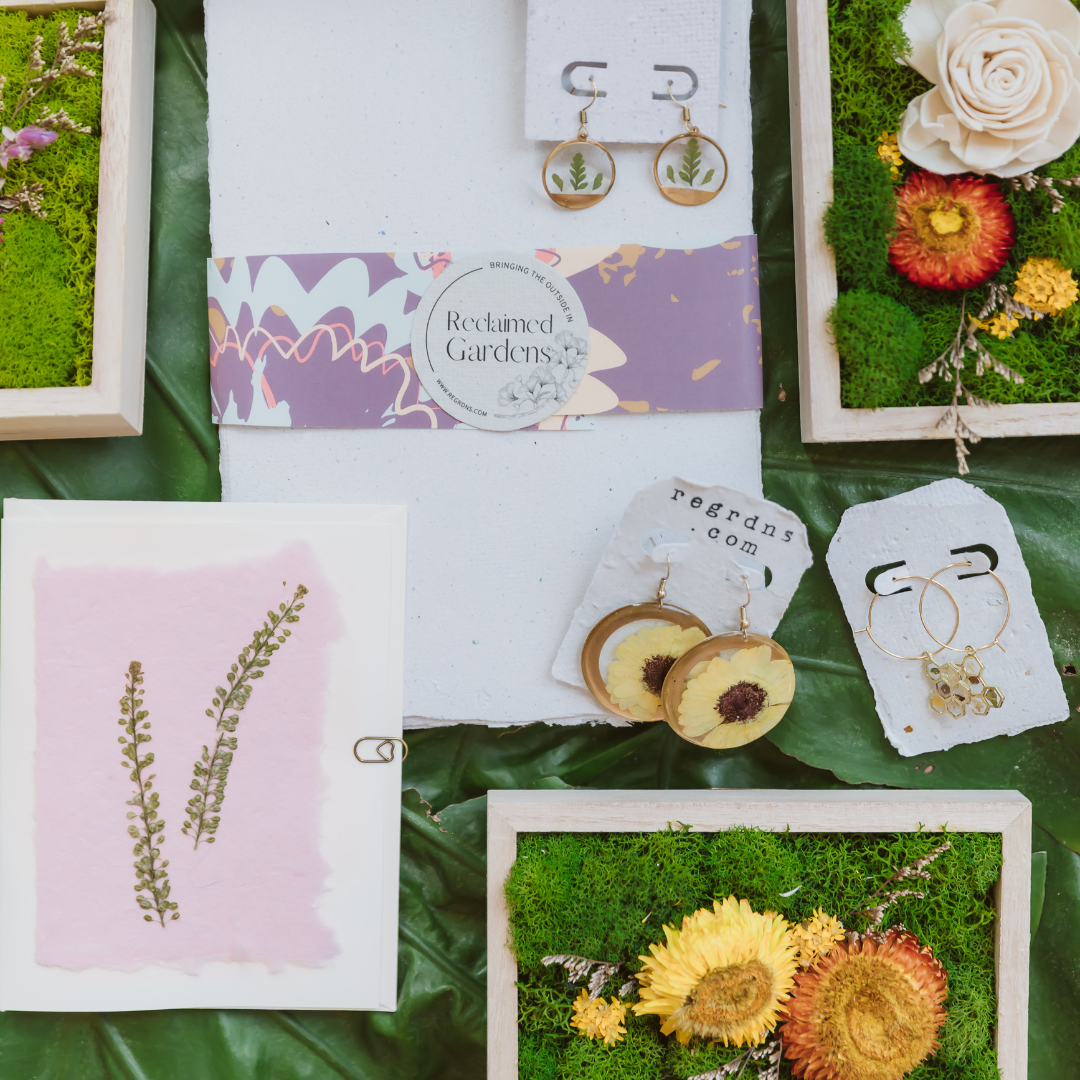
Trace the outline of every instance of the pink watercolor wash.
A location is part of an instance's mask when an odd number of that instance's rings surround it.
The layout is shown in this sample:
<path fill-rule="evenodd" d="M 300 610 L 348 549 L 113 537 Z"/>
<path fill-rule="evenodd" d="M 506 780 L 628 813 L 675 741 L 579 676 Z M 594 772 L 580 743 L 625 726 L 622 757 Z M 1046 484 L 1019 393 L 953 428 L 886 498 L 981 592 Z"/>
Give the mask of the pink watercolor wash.
<path fill-rule="evenodd" d="M 319 851 L 319 827 L 325 782 L 319 761 L 329 645 L 343 630 L 331 588 L 308 545 L 299 543 L 268 557 L 171 573 L 86 566 L 58 569 L 42 560 L 36 569 L 37 737 L 36 772 L 37 962 L 72 969 L 96 967 L 132 970 L 156 963 L 194 973 L 209 961 L 260 961 L 276 972 L 286 964 L 320 966 L 340 950 L 317 910 L 328 868 Z M 204 714 L 238 654 L 262 625 L 268 609 L 289 602 L 299 582 L 310 589 L 300 620 L 254 687 L 236 730 L 238 740 L 214 844 L 194 846 L 181 832 L 195 760 L 214 737 L 214 721 Z M 127 834 L 131 768 L 121 766 L 119 704 L 131 660 L 144 665 L 144 707 L 149 713 L 153 771 L 166 825 L 162 851 L 181 918 L 166 925 L 145 922 L 135 901 L 134 842 Z"/>

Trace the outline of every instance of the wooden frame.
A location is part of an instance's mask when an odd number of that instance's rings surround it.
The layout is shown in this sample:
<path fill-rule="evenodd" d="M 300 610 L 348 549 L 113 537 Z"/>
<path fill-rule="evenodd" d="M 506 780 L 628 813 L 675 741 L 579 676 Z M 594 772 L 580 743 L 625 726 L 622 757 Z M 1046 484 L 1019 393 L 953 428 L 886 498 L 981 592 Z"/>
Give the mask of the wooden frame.
<path fill-rule="evenodd" d="M 106 11 L 109 17 L 105 29 L 101 152 L 99 178 L 92 379 L 91 386 L 0 390 L 0 440 L 140 435 L 142 426 L 147 293 L 156 10 L 150 0 L 0 0 L 0 10 L 23 10 L 37 15 L 67 9 Z"/>
<path fill-rule="evenodd" d="M 996 891 L 998 918 L 995 927 L 995 976 L 998 998 L 996 1044 L 1002 1080 L 1026 1080 L 1031 837 L 1031 803 L 1017 791 L 827 790 L 823 791 L 714 789 L 698 791 L 531 791 L 489 791 L 487 850 L 488 892 L 488 1080 L 518 1080 L 518 1049 L 516 966 L 509 944 L 508 916 L 503 886 L 517 853 L 517 836 L 523 832 L 631 832 L 661 830 L 676 820 L 700 831 L 716 832 L 737 825 L 800 832 L 905 832 L 923 828 L 935 831 L 1002 833 L 1003 869 Z"/>
<path fill-rule="evenodd" d="M 874 410 L 841 408 L 839 358 L 825 321 L 838 296 L 834 256 L 824 237 L 823 215 L 832 198 L 833 145 L 831 115 L 831 87 L 826 0 L 787 0 L 793 181 L 802 438 L 804 442 L 875 441 L 909 439 L 953 439 L 953 428 L 937 429 L 944 407 L 909 407 Z M 979 435 L 989 437 L 1080 434 L 1080 403 L 1010 404 L 992 408 L 960 406 L 960 417 Z"/>

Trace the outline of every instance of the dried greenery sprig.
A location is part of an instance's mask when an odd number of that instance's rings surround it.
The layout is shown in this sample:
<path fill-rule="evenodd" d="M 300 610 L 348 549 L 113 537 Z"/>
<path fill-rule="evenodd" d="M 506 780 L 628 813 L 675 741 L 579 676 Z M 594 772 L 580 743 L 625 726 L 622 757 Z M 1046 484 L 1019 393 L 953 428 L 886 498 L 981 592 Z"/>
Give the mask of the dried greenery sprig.
<path fill-rule="evenodd" d="M 164 841 L 165 821 L 159 817 L 159 794 L 152 790 L 155 774 L 145 773 L 154 763 L 154 754 L 150 752 L 140 756 L 138 747 L 151 741 L 148 711 L 141 708 L 144 702 L 140 688 L 144 681 L 141 662 L 132 660 L 128 669 L 128 678 L 120 705 L 123 716 L 119 721 L 128 737 L 119 736 L 124 761 L 122 767 L 131 768 L 130 779 L 136 786 L 134 797 L 126 803 L 136 809 L 127 813 L 129 835 L 136 841 L 133 851 L 137 861 L 133 864 L 137 879 L 135 887 L 137 904 L 147 913 L 143 917 L 146 922 L 153 922 L 155 914 L 161 926 L 180 917 L 177 903 L 169 900 L 170 886 L 166 870 L 169 860 L 160 860 L 160 848 Z"/>
<path fill-rule="evenodd" d="M 285 625 L 298 622 L 308 588 L 299 584 L 289 605 L 281 603 L 278 612 L 267 611 L 267 621 L 254 634 L 251 643 L 242 650 L 227 676 L 228 687 L 218 686 L 206 715 L 214 720 L 218 736 L 212 752 L 205 744 L 200 759 L 194 763 L 194 777 L 189 787 L 197 793 L 188 802 L 186 812 L 188 820 L 182 825 L 182 832 L 194 841 L 195 849 L 202 841 L 214 843 L 229 772 L 237 745 L 235 733 L 239 718 L 250 697 L 253 681 L 262 677 L 274 654 L 292 633 Z"/>
<path fill-rule="evenodd" d="M 39 35 L 35 37 L 28 63 L 27 79 L 11 115 L 12 119 L 58 79 L 65 75 L 74 74 L 89 78 L 95 77 L 95 71 L 78 62 L 78 54 L 85 52 L 101 52 L 102 41 L 92 37 L 104 27 L 106 16 L 103 12 L 92 15 L 80 15 L 73 34 L 63 22 L 59 24 L 57 47 L 51 65 L 46 70 L 40 51 L 44 39 Z"/>
<path fill-rule="evenodd" d="M 611 962 L 594 960 L 584 957 L 571 954 L 559 954 L 543 957 L 541 961 L 546 967 L 556 963 L 564 968 L 571 984 L 593 972 L 588 984 L 589 998 L 595 999 L 609 980 L 625 965 L 621 962 Z M 618 997 L 625 997 L 636 985 L 636 981 L 631 977 L 619 990 Z"/>
<path fill-rule="evenodd" d="M 782 1037 L 776 1034 L 770 1041 L 759 1047 L 751 1048 L 729 1062 L 717 1069 L 692 1076 L 687 1080 L 726 1080 L 730 1077 L 737 1080 L 751 1061 L 768 1061 L 767 1067 L 758 1073 L 758 1080 L 779 1080 L 779 1072 L 782 1053 Z"/>
<path fill-rule="evenodd" d="M 867 898 L 862 907 L 849 913 L 846 922 L 856 917 L 864 917 L 870 920 L 868 933 L 873 933 L 880 930 L 886 910 L 899 899 L 910 896 L 921 899 L 925 897 L 925 892 L 917 889 L 887 889 L 889 885 L 912 879 L 921 880 L 930 880 L 930 874 L 925 868 L 952 847 L 951 842 L 946 840 L 943 844 L 913 862 L 897 870 L 873 893 Z"/>
<path fill-rule="evenodd" d="M 1049 198 L 1051 202 L 1051 213 L 1058 214 L 1065 205 L 1064 195 L 1055 186 L 1059 184 L 1065 187 L 1080 187 L 1080 175 L 1064 178 L 1047 177 L 1037 176 L 1031 171 L 1009 179 L 1012 189 L 1018 191 L 1022 188 L 1029 193 L 1034 190 L 1042 190 Z"/>
<path fill-rule="evenodd" d="M 1024 377 L 993 356 L 974 336 L 979 323 L 966 315 L 966 291 L 962 299 L 959 324 L 954 340 L 944 352 L 918 373 L 919 383 L 929 382 L 935 375 L 954 381 L 952 400 L 936 425 L 940 429 L 952 427 L 959 475 L 969 474 L 966 458 L 970 453 L 964 441 L 976 444 L 982 437 L 968 427 L 960 417 L 959 408 L 961 396 L 968 406 L 991 407 L 997 404 L 972 393 L 964 386 L 960 373 L 966 367 L 964 357 L 970 352 L 975 354 L 976 375 L 980 376 L 990 367 L 1001 377 L 1019 384 L 1023 383 Z M 994 309 L 994 302 L 998 295 L 996 286 L 991 286 L 991 294 L 980 314 L 980 319 Z"/>

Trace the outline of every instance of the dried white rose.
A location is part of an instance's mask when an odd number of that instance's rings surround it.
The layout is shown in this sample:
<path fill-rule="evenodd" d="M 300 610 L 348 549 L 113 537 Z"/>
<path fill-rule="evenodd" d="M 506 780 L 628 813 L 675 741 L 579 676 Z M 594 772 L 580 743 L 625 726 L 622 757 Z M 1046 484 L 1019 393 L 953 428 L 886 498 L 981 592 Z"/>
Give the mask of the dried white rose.
<path fill-rule="evenodd" d="M 901 21 L 912 48 L 905 61 L 935 86 L 909 103 L 897 138 L 900 152 L 916 165 L 938 174 L 970 172 L 1008 177 L 1024 174 L 1062 155 L 1080 136 L 1080 12 L 1067 0 L 912 0 Z"/>

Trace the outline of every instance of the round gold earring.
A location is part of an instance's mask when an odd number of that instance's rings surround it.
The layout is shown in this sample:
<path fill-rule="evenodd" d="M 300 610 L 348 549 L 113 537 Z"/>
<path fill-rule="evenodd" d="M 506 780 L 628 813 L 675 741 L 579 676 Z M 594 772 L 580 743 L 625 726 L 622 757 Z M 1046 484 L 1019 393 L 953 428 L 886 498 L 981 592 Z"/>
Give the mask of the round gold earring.
<path fill-rule="evenodd" d="M 714 199 L 725 186 L 728 175 L 728 163 L 724 151 L 716 141 L 706 136 L 691 122 L 689 108 L 675 99 L 672 91 L 673 81 L 668 81 L 668 93 L 674 103 L 682 108 L 685 131 L 669 139 L 659 148 L 654 159 L 654 179 L 664 198 L 681 205 L 701 205 Z M 663 163 L 663 172 L 669 184 L 661 182 L 661 160 L 670 147 L 675 149 Z M 722 165 L 722 176 L 717 177 L 717 169 Z M 703 143 L 713 149 L 703 151 Z M 685 148 L 675 146 L 685 141 Z"/>
<path fill-rule="evenodd" d="M 666 720 L 676 733 L 691 743 L 711 748 L 728 748 L 743 745 L 763 736 L 781 720 L 792 700 L 796 683 L 793 664 L 783 647 L 767 636 L 749 632 L 750 621 L 746 611 L 751 601 L 751 592 L 746 577 L 742 578 L 748 600 L 740 608 L 740 630 L 718 634 L 696 644 L 673 664 L 663 688 L 663 707 Z"/>
<path fill-rule="evenodd" d="M 596 102 L 599 91 L 594 79 L 590 78 L 593 89 L 593 100 L 579 112 L 580 127 L 577 137 L 559 144 L 547 156 L 542 171 L 542 182 L 548 197 L 564 208 L 578 210 L 593 206 L 609 194 L 615 182 L 615 161 L 604 145 L 588 138 L 587 112 Z M 557 191 L 553 191 L 548 183 L 549 176 Z M 554 168 L 561 168 L 561 173 L 553 172 Z"/>
<path fill-rule="evenodd" d="M 1011 601 L 1005 584 L 997 574 L 988 569 L 986 573 L 993 577 L 1004 593 L 1007 608 L 1005 619 L 991 641 L 977 648 L 970 645 L 960 649 L 940 641 L 927 626 L 923 613 L 923 602 L 927 588 L 931 582 L 942 587 L 935 579 L 939 574 L 953 568 L 973 565 L 969 560 L 950 564 L 929 577 L 921 595 L 919 607 L 920 619 L 927 634 L 943 649 L 964 653 L 964 659 L 958 663 L 935 664 L 938 694 L 937 701 L 931 698 L 931 706 L 937 713 L 947 712 L 955 717 L 964 716 L 969 708 L 976 716 L 986 715 L 991 708 L 1000 708 L 1004 703 L 1004 694 L 997 686 L 986 685 L 983 675 L 985 666 L 977 654 L 996 645 L 1005 653 L 999 639 L 1007 626 L 1011 615 Z M 927 673 L 935 678 L 928 664 Z"/>
<path fill-rule="evenodd" d="M 659 584 L 653 601 L 628 605 L 609 613 L 592 628 L 583 646 L 581 664 L 583 678 L 592 695 L 606 710 L 630 720 L 651 721 L 664 719 L 661 696 L 667 675 L 680 656 L 709 635 L 709 629 L 697 616 L 681 608 L 665 603 L 666 585 L 671 573 L 670 556 L 666 572 Z"/>
<path fill-rule="evenodd" d="M 886 649 L 874 636 L 872 628 L 872 613 L 874 605 L 881 594 L 874 593 L 868 609 L 867 627 L 854 632 L 866 633 L 871 642 L 881 651 L 897 659 L 911 661 L 921 661 L 926 675 L 933 685 L 927 702 L 933 711 L 940 714 L 947 713 L 957 716 L 963 715 L 968 703 L 968 694 L 962 689 L 954 691 L 944 670 L 955 665 L 941 665 L 933 658 L 937 653 L 949 647 L 948 643 L 942 643 L 930 633 L 922 616 L 923 597 L 931 582 L 945 593 L 953 604 L 955 617 L 954 628 L 947 642 L 952 642 L 959 628 L 960 618 L 959 608 L 951 592 L 939 582 L 920 574 L 893 578 L 896 582 L 908 580 L 924 580 L 926 584 L 920 597 L 920 618 L 927 633 L 940 647 L 932 652 L 928 650 L 916 656 L 905 656 Z"/>

